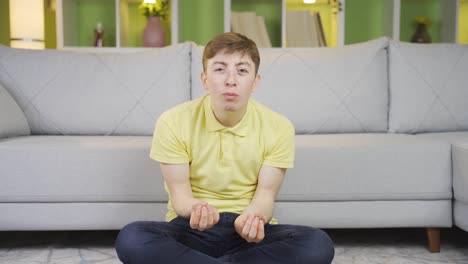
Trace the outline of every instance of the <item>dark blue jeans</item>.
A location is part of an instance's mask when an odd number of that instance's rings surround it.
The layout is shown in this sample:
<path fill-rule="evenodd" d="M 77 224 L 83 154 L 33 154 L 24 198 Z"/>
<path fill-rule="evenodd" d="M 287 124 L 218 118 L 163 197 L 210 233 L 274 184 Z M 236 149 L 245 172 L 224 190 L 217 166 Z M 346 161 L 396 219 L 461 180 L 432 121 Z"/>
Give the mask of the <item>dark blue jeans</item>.
<path fill-rule="evenodd" d="M 161 263 L 165 264 L 182 263 L 198 264 L 225 263 L 302 263 L 327 264 L 331 263 L 334 256 L 334 249 L 332 241 L 325 232 L 311 227 L 290 225 L 265 225 L 265 239 L 260 243 L 248 243 L 236 233 L 233 224 L 238 215 L 231 213 L 221 213 L 219 222 L 213 227 L 202 232 L 191 228 L 188 219 L 178 217 L 170 222 L 136 222 L 126 225 L 120 232 L 116 241 L 116 249 L 119 259 L 126 264 L 132 264 Z"/>

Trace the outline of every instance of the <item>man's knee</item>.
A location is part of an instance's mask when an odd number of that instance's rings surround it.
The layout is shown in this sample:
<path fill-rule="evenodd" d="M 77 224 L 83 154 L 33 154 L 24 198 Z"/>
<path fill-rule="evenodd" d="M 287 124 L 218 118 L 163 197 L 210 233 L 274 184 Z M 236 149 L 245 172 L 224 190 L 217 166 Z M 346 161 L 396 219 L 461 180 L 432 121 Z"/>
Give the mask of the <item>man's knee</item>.
<path fill-rule="evenodd" d="M 334 252 L 335 252 L 333 243 L 330 237 L 322 230 L 310 227 L 303 226 L 299 228 L 298 233 L 299 239 L 303 244 L 301 255 L 306 259 L 310 260 L 310 263 L 314 263 L 327 264 L 331 263 L 334 257 Z"/>
<path fill-rule="evenodd" d="M 138 251 L 142 250 L 141 243 L 143 239 L 144 234 L 144 228 L 145 222 L 135 222 L 128 224 L 121 229 L 116 239 L 115 244 L 115 248 L 120 259 L 124 262 L 124 260 L 132 255 L 141 253 Z"/>

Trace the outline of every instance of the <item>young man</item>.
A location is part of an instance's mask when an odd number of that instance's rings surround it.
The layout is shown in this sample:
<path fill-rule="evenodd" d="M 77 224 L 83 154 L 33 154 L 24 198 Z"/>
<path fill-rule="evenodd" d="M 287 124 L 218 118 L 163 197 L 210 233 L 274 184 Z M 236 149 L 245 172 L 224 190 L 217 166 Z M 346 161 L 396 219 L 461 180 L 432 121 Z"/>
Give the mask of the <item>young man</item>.
<path fill-rule="evenodd" d="M 256 88 L 260 78 L 257 72 L 260 61 L 258 49 L 253 41 L 238 33 L 224 33 L 216 37 L 206 45 L 203 55 L 203 71 L 201 78 L 204 88 L 208 93 L 204 97 L 176 106 L 161 115 L 156 125 L 150 157 L 159 161 L 169 196 L 167 222 L 136 222 L 123 227 L 116 241 L 116 249 L 121 262 L 128 264 L 159 263 L 322 263 L 331 263 L 334 253 L 332 241 L 323 231 L 309 227 L 275 224 L 273 217 L 274 202 L 287 168 L 293 167 L 294 151 L 294 128 L 286 118 L 249 98 Z"/>

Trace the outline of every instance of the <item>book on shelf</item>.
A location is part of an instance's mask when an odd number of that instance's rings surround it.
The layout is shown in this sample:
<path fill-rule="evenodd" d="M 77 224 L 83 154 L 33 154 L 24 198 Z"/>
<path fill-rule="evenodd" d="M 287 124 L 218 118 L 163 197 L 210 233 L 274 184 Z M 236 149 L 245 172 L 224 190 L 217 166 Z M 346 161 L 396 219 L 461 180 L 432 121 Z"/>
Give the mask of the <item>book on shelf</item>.
<path fill-rule="evenodd" d="M 327 45 L 325 36 L 322 22 L 321 17 L 319 12 L 315 12 L 315 14 L 314 16 L 316 20 L 316 23 L 319 40 L 320 46 L 322 46 L 326 47 Z"/>
<path fill-rule="evenodd" d="M 231 27 L 232 31 L 242 34 L 253 40 L 259 48 L 271 47 L 271 41 L 268 34 L 264 17 L 260 16 L 257 16 L 255 12 L 231 12 Z"/>
<path fill-rule="evenodd" d="M 286 39 L 288 47 L 317 47 L 326 46 L 326 41 L 322 23 L 320 15 L 318 12 L 302 11 L 287 11 L 286 18 Z"/>

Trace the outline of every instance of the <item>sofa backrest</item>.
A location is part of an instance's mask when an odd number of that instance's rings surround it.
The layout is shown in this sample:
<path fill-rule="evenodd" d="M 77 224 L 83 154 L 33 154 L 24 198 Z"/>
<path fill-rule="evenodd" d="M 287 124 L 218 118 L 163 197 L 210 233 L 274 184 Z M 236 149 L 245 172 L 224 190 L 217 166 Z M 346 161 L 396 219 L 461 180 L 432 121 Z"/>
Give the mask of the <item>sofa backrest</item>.
<path fill-rule="evenodd" d="M 40 51 L 13 49 L 0 45 L 0 81 L 15 99 L 23 110 L 30 126 L 32 134 L 95 135 L 152 135 L 155 121 L 164 110 L 190 99 L 190 57 L 191 45 L 187 43 L 168 47 L 128 53 L 90 53 L 50 50 Z"/>
<path fill-rule="evenodd" d="M 448 44 L 419 44 L 391 41 L 389 45 L 389 65 L 390 99 L 389 132 L 408 133 L 451 131 L 468 130 L 468 45 Z"/>
<path fill-rule="evenodd" d="M 261 61 L 259 71 L 261 78 L 258 89 L 254 93 L 253 98 L 276 111 L 283 114 L 291 120 L 295 127 L 298 134 L 359 132 L 387 132 L 388 103 L 387 52 L 388 39 L 381 38 L 373 41 L 336 48 L 302 48 L 280 49 L 260 49 Z M 202 60 L 203 46 L 192 48 L 192 98 L 200 97 L 205 93 L 199 77 L 202 70 Z"/>
<path fill-rule="evenodd" d="M 256 100 L 287 116 L 294 123 L 297 134 L 372 132 L 384 132 L 411 133 L 468 130 L 468 73 L 468 46 L 453 44 L 416 44 L 391 41 L 383 38 L 372 41 L 336 48 L 261 49 L 260 84 L 253 96 Z M 120 52 L 93 53 L 50 50 L 40 51 L 13 49 L 0 45 L 0 84 L 4 86 L 22 109 L 28 121 L 32 134 L 95 135 L 151 135 L 156 120 L 163 111 L 182 102 L 202 96 L 205 92 L 202 88 L 200 80 L 203 47 L 187 43 L 161 48 L 124 53 Z"/>

